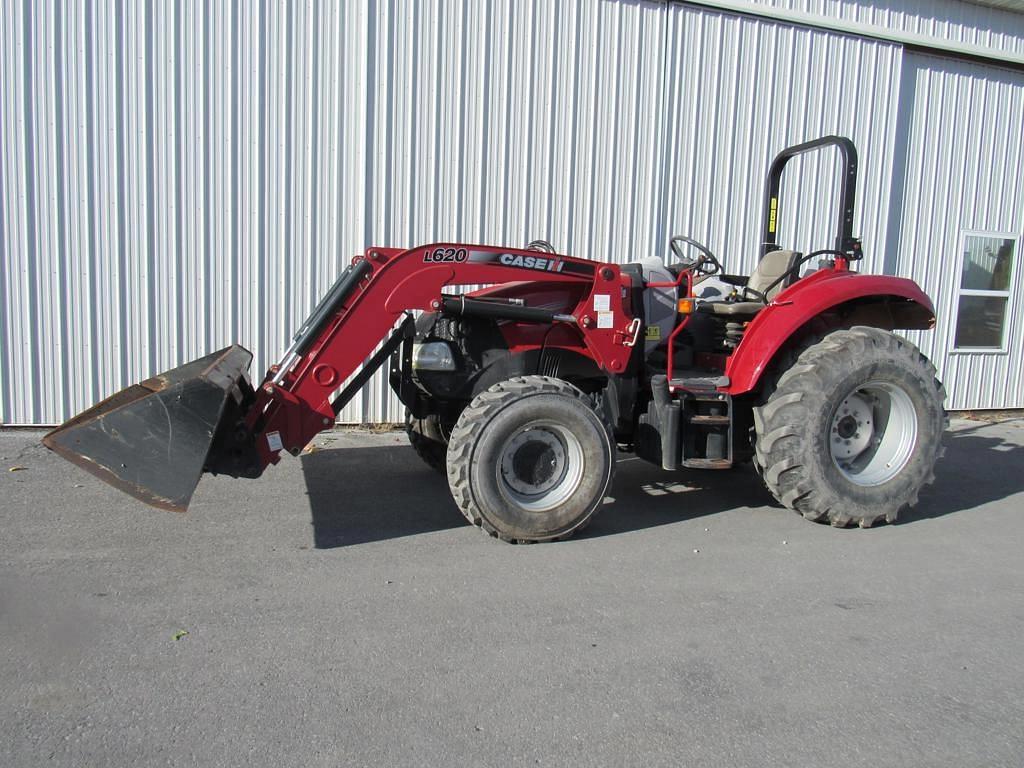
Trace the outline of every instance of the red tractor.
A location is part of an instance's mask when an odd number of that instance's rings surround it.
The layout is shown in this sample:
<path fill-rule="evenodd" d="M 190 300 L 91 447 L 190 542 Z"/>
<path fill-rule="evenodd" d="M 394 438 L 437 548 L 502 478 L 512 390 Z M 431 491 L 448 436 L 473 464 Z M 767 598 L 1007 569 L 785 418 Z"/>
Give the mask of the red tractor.
<path fill-rule="evenodd" d="M 864 527 L 894 519 L 932 478 L 945 424 L 944 391 L 929 360 L 892 330 L 933 327 L 934 306 L 915 283 L 904 278 L 857 274 L 849 265 L 862 257 L 860 241 L 851 235 L 858 156 L 848 138 L 827 137 L 786 149 L 775 158 L 767 178 L 761 259 L 751 276 L 730 275 L 711 251 L 687 237 L 672 237 L 673 264 L 655 258 L 622 265 L 562 256 L 542 240 L 521 249 L 450 243 L 403 249 L 373 247 L 354 259 L 298 332 L 286 353 L 254 389 L 246 374 L 252 355 L 237 344 L 118 392 L 45 436 L 44 444 L 111 484 L 156 507 L 184 511 L 203 472 L 256 478 L 285 451 L 297 455 L 317 433 L 334 425 L 337 414 L 381 365 L 390 360 L 390 382 L 407 409 L 406 427 L 414 448 L 429 465 L 446 472 L 455 501 L 469 522 L 506 541 L 529 542 L 566 538 L 583 527 L 601 504 L 611 484 L 618 448 L 665 468 L 726 469 L 750 460 L 778 501 L 811 520 Z M 801 254 L 776 244 L 780 176 L 790 157 L 824 147 L 836 147 L 844 160 L 838 231 L 833 247 Z M 490 285 L 468 294 L 445 294 L 445 286 Z"/>

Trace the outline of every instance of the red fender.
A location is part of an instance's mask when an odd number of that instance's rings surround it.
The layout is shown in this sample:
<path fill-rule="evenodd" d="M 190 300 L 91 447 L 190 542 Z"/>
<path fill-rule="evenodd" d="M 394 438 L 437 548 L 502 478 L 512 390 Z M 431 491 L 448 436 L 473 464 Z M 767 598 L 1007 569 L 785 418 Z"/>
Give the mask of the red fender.
<path fill-rule="evenodd" d="M 889 297 L 914 302 L 916 311 L 910 315 L 894 313 L 892 328 L 931 328 L 934 324 L 934 308 L 930 299 L 914 281 L 904 278 L 881 275 L 864 275 L 848 271 L 822 270 L 799 281 L 779 294 L 749 325 L 739 346 L 727 362 L 726 373 L 731 383 L 721 390 L 734 396 L 753 390 L 776 353 L 791 336 L 807 323 L 825 311 L 852 300 Z"/>

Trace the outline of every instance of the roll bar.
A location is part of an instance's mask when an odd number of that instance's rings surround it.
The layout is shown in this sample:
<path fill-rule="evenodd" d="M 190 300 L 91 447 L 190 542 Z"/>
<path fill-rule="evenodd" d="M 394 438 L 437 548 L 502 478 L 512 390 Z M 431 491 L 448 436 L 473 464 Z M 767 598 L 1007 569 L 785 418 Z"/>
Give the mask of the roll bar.
<path fill-rule="evenodd" d="M 840 193 L 840 202 L 835 243 L 835 250 L 846 254 L 847 261 L 862 259 L 861 242 L 852 233 L 856 190 L 858 159 L 857 151 L 851 140 L 845 137 L 831 135 L 796 145 L 783 150 L 774 158 L 767 175 L 763 214 L 762 241 L 762 255 L 781 248 L 777 243 L 777 224 L 780 186 L 782 173 L 789 160 L 798 155 L 833 146 L 839 149 L 843 163 Z"/>

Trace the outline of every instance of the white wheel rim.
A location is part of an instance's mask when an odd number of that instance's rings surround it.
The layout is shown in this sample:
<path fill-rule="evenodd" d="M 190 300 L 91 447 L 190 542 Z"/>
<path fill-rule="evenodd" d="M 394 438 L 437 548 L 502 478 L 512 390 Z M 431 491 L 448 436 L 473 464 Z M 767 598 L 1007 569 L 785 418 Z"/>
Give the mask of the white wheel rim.
<path fill-rule="evenodd" d="M 546 512 L 561 505 L 573 495 L 581 483 L 584 472 L 583 450 L 578 438 L 562 426 L 553 422 L 537 421 L 524 426 L 511 435 L 502 447 L 496 472 L 499 486 L 506 497 L 525 510 L 532 512 Z"/>
<path fill-rule="evenodd" d="M 873 380 L 850 391 L 837 406 L 830 421 L 828 438 L 830 454 L 835 465 L 846 479 L 859 486 L 877 486 L 890 481 L 902 471 L 911 457 L 917 444 L 918 428 L 917 413 L 909 394 L 896 383 Z"/>

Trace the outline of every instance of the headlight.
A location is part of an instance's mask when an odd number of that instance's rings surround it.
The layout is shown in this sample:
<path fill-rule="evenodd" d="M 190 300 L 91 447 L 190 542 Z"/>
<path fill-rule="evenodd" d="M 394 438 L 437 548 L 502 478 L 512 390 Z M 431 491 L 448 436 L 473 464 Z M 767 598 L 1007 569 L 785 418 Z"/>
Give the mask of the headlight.
<path fill-rule="evenodd" d="M 435 341 L 423 343 L 414 343 L 412 355 L 412 370 L 443 371 L 452 371 L 456 370 L 454 355 L 448 343 L 443 341 Z"/>

